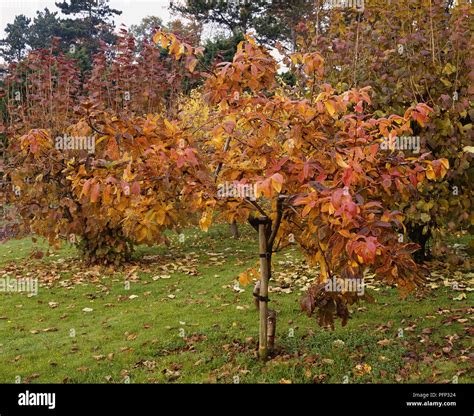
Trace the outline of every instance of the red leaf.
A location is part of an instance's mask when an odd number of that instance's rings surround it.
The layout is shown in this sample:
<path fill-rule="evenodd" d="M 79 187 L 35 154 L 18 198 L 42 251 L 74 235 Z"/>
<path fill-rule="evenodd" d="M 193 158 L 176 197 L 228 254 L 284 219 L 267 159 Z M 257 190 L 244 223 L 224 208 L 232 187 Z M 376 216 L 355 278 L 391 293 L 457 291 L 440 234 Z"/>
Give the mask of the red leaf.
<path fill-rule="evenodd" d="M 100 185 L 99 183 L 95 183 L 92 187 L 90 198 L 90 202 L 92 203 L 96 203 L 98 201 L 99 197 L 100 189 Z"/>

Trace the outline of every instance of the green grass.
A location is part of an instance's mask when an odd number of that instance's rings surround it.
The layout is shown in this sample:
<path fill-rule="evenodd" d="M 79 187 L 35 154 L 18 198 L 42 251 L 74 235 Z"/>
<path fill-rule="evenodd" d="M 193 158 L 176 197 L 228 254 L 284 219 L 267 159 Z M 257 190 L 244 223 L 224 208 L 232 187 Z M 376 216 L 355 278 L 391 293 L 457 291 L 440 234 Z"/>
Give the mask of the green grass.
<path fill-rule="evenodd" d="M 239 293 L 233 287 L 238 274 L 258 261 L 254 231 L 245 228 L 239 241 L 231 240 L 225 227 L 217 227 L 206 234 L 187 230 L 185 242 L 181 245 L 175 235 L 171 247 L 139 247 L 135 255 L 136 271 L 129 266 L 120 271 L 83 267 L 74 249 L 68 245 L 53 255 L 37 260 L 28 257 L 33 250 L 47 250 L 47 244 L 29 239 L 13 240 L 0 245 L 0 277 L 19 276 L 37 277 L 43 282 L 36 297 L 22 293 L 0 293 L 0 382 L 62 383 L 153 382 L 198 383 L 216 382 L 265 383 L 273 382 L 322 383 L 451 382 L 456 375 L 460 383 L 473 382 L 473 377 L 468 372 L 469 340 L 467 307 L 473 301 L 469 291 L 465 300 L 452 300 L 460 294 L 442 285 L 437 289 L 401 300 L 395 289 L 383 288 L 376 292 L 377 303 L 355 305 L 352 317 L 346 327 L 328 331 L 319 328 L 314 318 L 308 318 L 300 312 L 298 300 L 302 292 L 295 288 L 292 293 L 272 293 L 270 306 L 278 311 L 277 355 L 264 365 L 256 359 L 256 341 L 258 334 L 258 316 L 253 306 L 251 286 Z M 283 259 L 301 263 L 301 256 L 295 248 L 277 255 L 275 263 L 277 270 L 287 266 L 277 264 Z M 152 279 L 160 275 L 172 275 L 169 279 Z M 174 274 L 164 270 L 173 268 L 172 263 L 178 269 Z M 408 328 L 400 338 L 398 328 Z M 83 308 L 92 308 L 93 312 L 84 312 Z"/>

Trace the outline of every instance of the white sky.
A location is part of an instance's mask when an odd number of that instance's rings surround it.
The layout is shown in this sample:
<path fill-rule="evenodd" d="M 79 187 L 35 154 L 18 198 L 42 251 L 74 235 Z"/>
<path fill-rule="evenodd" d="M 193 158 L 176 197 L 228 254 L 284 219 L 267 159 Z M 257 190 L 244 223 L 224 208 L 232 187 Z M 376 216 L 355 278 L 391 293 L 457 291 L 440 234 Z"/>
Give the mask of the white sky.
<path fill-rule="evenodd" d="M 121 10 L 122 14 L 114 19 L 117 26 L 123 23 L 128 27 L 133 24 L 138 24 L 145 16 L 160 16 L 166 23 L 170 18 L 170 14 L 168 10 L 170 0 L 109 0 L 109 6 L 113 9 Z M 8 23 L 12 23 L 16 15 L 23 14 L 30 18 L 36 17 L 36 11 L 48 8 L 52 13 L 60 10 L 55 6 L 55 2 L 62 2 L 62 0 L 0 0 L 0 38 L 5 36 L 4 29 Z"/>

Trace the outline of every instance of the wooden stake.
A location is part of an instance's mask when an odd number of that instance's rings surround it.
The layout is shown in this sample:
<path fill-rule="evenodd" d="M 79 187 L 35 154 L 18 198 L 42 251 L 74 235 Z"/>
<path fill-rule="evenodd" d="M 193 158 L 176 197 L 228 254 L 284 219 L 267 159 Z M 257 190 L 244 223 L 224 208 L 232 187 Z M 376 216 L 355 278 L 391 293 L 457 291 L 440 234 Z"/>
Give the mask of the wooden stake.
<path fill-rule="evenodd" d="M 259 358 L 264 361 L 266 361 L 268 356 L 267 324 L 268 312 L 268 283 L 270 275 L 268 256 L 267 236 L 266 231 L 269 219 L 265 217 L 259 219 L 259 227 L 258 225 L 259 234 L 260 271 L 261 275 L 260 284 L 260 305 L 259 312 L 260 316 L 259 337 Z"/>

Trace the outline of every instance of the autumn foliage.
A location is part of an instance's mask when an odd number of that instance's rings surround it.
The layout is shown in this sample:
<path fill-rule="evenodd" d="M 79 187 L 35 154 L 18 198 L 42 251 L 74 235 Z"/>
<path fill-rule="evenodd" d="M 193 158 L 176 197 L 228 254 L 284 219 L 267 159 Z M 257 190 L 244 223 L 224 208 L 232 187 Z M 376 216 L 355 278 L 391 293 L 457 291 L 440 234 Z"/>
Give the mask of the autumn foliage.
<path fill-rule="evenodd" d="M 404 238 L 403 213 L 389 209 L 396 203 L 409 200 L 426 179 L 443 179 L 449 167 L 448 160 L 429 160 L 429 154 L 422 154 L 419 159 L 405 159 L 403 155 L 381 150 L 381 138 L 412 133 L 412 121 L 426 122 L 431 109 L 422 104 L 407 109 L 404 116 L 377 117 L 369 111 L 371 100 L 368 89 L 349 91 L 338 95 L 330 85 L 321 83 L 324 61 L 318 53 L 292 57 L 302 68 L 306 82 L 304 95 L 279 86 L 276 77 L 276 63 L 269 53 L 249 38 L 240 45 L 232 63 L 223 63 L 208 80 L 203 94 L 219 121 L 209 129 L 209 143 L 215 148 L 213 167 L 218 168 L 217 183 L 229 182 L 237 185 L 256 184 L 256 198 L 219 198 L 216 186 L 202 191 L 202 227 L 207 228 L 215 212 L 227 221 L 251 222 L 262 216 L 271 219 L 268 240 L 271 251 L 280 249 L 291 241 L 290 235 L 300 245 L 311 263 L 320 267 L 320 284 L 312 288 L 301 304 L 310 316 L 317 307 L 321 325 L 332 325 L 334 314 L 347 321 L 349 305 L 359 299 L 355 293 L 329 293 L 323 290 L 326 281 L 335 276 L 342 279 L 361 279 L 367 270 L 375 271 L 379 279 L 399 286 L 402 293 L 407 294 L 422 279 L 411 256 L 417 247 Z"/>
<path fill-rule="evenodd" d="M 277 63 L 268 51 L 249 36 L 240 44 L 232 62 L 221 63 L 212 68 L 203 68 L 199 61 L 201 51 L 169 33 L 158 32 L 153 39 L 159 48 L 149 44 L 140 52 L 146 56 L 134 59 L 133 40 L 125 35 L 110 63 L 104 54 L 98 56 L 90 77 L 78 91 L 71 89 L 57 109 L 44 108 L 45 115 L 23 118 L 22 113 L 36 111 L 27 92 L 22 95 L 21 104 L 12 110 L 9 169 L 8 173 L 17 192 L 11 195 L 27 226 L 53 243 L 73 235 L 89 261 L 118 263 L 128 258 L 134 244 L 161 242 L 164 230 L 180 228 L 193 221 L 193 213 L 198 213 L 201 228 L 207 230 L 213 221 L 249 223 L 255 227 L 261 217 L 269 220 L 266 232 L 271 266 L 271 254 L 294 242 L 300 246 L 311 264 L 320 269 L 319 282 L 309 290 L 301 303 L 308 316 L 317 313 L 321 326 L 333 325 L 335 316 L 347 323 L 349 306 L 361 298 L 354 292 L 329 292 L 323 288 L 329 279 L 363 279 L 365 273 L 371 271 L 388 285 L 397 285 L 403 295 L 422 282 L 422 276 L 411 256 L 418 247 L 408 241 L 405 225 L 406 216 L 397 206 L 403 207 L 431 182 L 445 178 L 451 166 L 446 158 L 435 159 L 428 151 L 414 157 L 382 149 L 382 142 L 388 137 L 411 135 L 429 122 L 434 110 L 423 103 L 410 104 L 397 113 L 377 111 L 379 97 L 369 87 L 344 89 L 325 82 L 325 57 L 318 52 L 309 50 L 288 54 L 287 58 L 297 77 L 297 87 L 292 87 L 280 82 Z M 96 152 L 55 148 L 56 134 L 78 137 L 93 137 Z M 63 88 L 60 55 L 50 55 L 48 90 Z M 223 196 L 217 191 L 223 183 L 252 186 L 256 193 L 251 197 Z M 186 94 L 186 79 L 199 80 L 203 84 L 191 95 Z M 74 70 L 64 63 L 68 78 L 75 80 Z M 53 98 L 43 85 L 44 100 Z"/>
<path fill-rule="evenodd" d="M 403 115 L 408 107 L 417 103 L 425 103 L 433 110 L 429 120 L 412 124 L 413 135 L 420 138 L 421 152 L 430 152 L 434 158 L 449 160 L 450 170 L 441 182 L 425 184 L 415 198 L 396 205 L 406 216 L 406 225 L 413 240 L 423 245 L 422 251 L 417 253 L 422 260 L 429 251 L 426 244 L 431 237 L 438 244 L 450 233 L 466 229 L 474 224 L 473 157 L 473 94 L 472 19 L 474 11 L 472 2 L 462 1 L 429 0 L 415 1 L 395 0 L 388 2 L 384 0 L 365 0 L 363 14 L 351 9 L 333 9 L 325 7 L 322 0 L 316 2 L 311 17 L 297 27 L 297 44 L 302 54 L 318 51 L 325 60 L 328 68 L 323 78 L 340 92 L 353 88 L 371 87 L 373 91 L 372 102 L 373 111 L 382 116 L 393 114 Z"/>
<path fill-rule="evenodd" d="M 193 78 L 192 73 L 176 59 L 145 42 L 138 58 L 134 60 L 136 52 L 133 38 L 124 31 L 113 57 L 107 61 L 104 50 L 98 54 L 89 78 L 80 83 L 73 61 L 52 49 L 32 52 L 26 61 L 15 67 L 6 82 L 9 114 L 5 129 L 10 139 L 7 175 L 11 182 L 9 197 L 16 205 L 24 222 L 23 227 L 46 237 L 54 245 L 64 238 L 80 247 L 88 261 L 118 264 L 129 258 L 134 244 L 161 242 L 163 230 L 181 227 L 183 217 L 189 222 L 185 200 L 193 194 L 194 176 L 207 169 L 198 161 L 199 155 L 191 146 L 192 138 L 189 133 L 182 132 L 170 115 L 176 111 L 177 96 L 184 86 L 184 77 Z M 78 148 L 70 141 L 75 138 L 84 139 L 84 143 L 93 143 L 92 149 Z M 66 145 L 58 148 L 58 136 Z"/>

